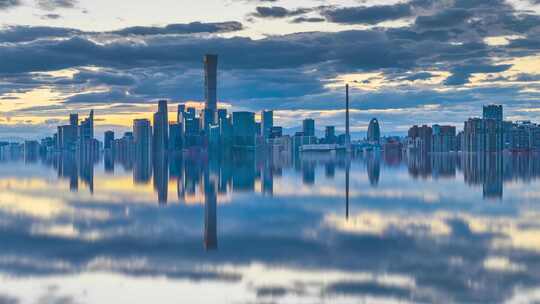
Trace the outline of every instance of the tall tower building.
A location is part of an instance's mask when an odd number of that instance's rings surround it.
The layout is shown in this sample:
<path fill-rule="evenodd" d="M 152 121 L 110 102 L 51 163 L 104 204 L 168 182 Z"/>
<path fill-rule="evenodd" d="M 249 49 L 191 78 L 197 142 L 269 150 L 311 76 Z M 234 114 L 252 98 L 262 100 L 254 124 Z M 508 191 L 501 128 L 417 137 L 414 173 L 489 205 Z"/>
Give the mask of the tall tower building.
<path fill-rule="evenodd" d="M 503 106 L 491 104 L 483 106 L 484 134 L 485 134 L 484 145 L 484 151 L 491 152 L 498 152 L 502 151 L 504 147 L 503 126 Z"/>
<path fill-rule="evenodd" d="M 204 56 L 205 81 L 205 109 L 210 110 L 216 113 L 217 107 L 217 71 L 218 57 L 219 56 L 215 55 L 208 54 Z"/>
<path fill-rule="evenodd" d="M 140 153 L 149 154 L 150 150 L 152 134 L 152 130 L 150 122 L 148 119 L 135 119 L 133 122 L 133 131 L 134 141 L 136 148 L 136 153 Z"/>
<path fill-rule="evenodd" d="M 367 138 L 368 142 L 376 144 L 380 144 L 380 126 L 377 119 L 373 118 L 370 122 L 368 128 L 367 134 Z"/>
<path fill-rule="evenodd" d="M 266 139 L 270 137 L 271 130 L 273 126 L 273 111 L 269 110 L 264 110 L 266 111 L 262 111 L 261 115 L 262 127 L 262 137 Z"/>
<path fill-rule="evenodd" d="M 135 160 L 133 173 L 134 181 L 137 183 L 144 183 L 150 180 L 151 172 L 151 166 L 150 157 L 151 153 L 152 131 L 151 122 L 147 119 L 135 119 L 133 122 L 133 135 L 135 146 Z"/>
<path fill-rule="evenodd" d="M 168 147 L 169 134 L 169 130 L 167 100 L 160 100 L 158 106 L 158 111 L 154 115 L 154 151 L 157 152 L 167 151 Z"/>

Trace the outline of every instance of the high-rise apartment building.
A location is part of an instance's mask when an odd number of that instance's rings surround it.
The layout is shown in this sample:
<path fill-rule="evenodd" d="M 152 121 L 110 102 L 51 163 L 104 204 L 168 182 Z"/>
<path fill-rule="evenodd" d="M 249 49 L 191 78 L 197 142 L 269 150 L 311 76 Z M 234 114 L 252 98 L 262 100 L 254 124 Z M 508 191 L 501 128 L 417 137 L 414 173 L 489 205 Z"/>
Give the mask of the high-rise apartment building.
<path fill-rule="evenodd" d="M 454 126 L 444 125 L 442 126 L 437 124 L 432 126 L 433 135 L 432 144 L 432 152 L 447 152 L 456 151 L 456 127 Z"/>

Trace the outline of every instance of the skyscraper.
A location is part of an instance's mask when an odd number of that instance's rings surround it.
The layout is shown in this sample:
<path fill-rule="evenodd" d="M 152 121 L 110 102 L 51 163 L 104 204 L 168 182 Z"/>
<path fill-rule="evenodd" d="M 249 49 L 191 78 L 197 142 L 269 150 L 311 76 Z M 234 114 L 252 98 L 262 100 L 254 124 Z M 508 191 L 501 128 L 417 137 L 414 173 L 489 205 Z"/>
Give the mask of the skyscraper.
<path fill-rule="evenodd" d="M 326 126 L 325 131 L 325 143 L 328 144 L 334 144 L 336 143 L 336 139 L 335 126 Z"/>
<path fill-rule="evenodd" d="M 208 54 L 204 56 L 205 81 L 205 102 L 206 100 L 205 109 L 207 109 L 215 112 L 217 109 L 217 71 L 218 57 L 219 56 L 215 55 Z"/>
<path fill-rule="evenodd" d="M 133 123 L 133 131 L 134 141 L 136 148 L 136 155 L 140 154 L 149 155 L 150 153 L 151 142 L 152 134 L 152 130 L 150 122 L 148 119 L 135 119 Z"/>
<path fill-rule="evenodd" d="M 78 127 L 78 114 L 74 113 L 75 114 L 70 114 L 69 118 L 70 120 L 70 125 L 76 127 Z"/>
<path fill-rule="evenodd" d="M 432 126 L 433 135 L 432 142 L 432 152 L 447 152 L 456 151 L 456 130 L 455 126 L 443 125 L 443 126 L 436 124 Z"/>
<path fill-rule="evenodd" d="M 104 133 L 104 147 L 107 151 L 108 150 L 112 149 L 112 147 L 114 140 L 114 132 L 110 130 Z"/>
<path fill-rule="evenodd" d="M 483 119 L 494 119 L 494 120 L 502 122 L 503 118 L 503 109 L 502 105 L 496 105 L 492 104 L 490 105 L 484 105 L 483 108 Z"/>
<path fill-rule="evenodd" d="M 367 138 L 368 142 L 375 144 L 380 144 L 380 127 L 377 119 L 376 118 L 372 118 L 369 124 L 367 134 Z"/>
<path fill-rule="evenodd" d="M 312 119 L 304 119 L 303 124 L 303 135 L 306 136 L 315 136 L 315 121 Z"/>
<path fill-rule="evenodd" d="M 255 141 L 256 137 L 256 127 L 255 120 L 253 112 L 235 112 L 232 114 L 233 120 L 233 143 L 236 147 L 243 148 L 251 148 L 255 147 L 256 143 Z"/>
<path fill-rule="evenodd" d="M 177 123 L 183 123 L 183 121 L 185 116 L 184 112 L 185 114 L 186 109 L 185 104 L 180 104 L 178 105 L 177 114 Z"/>
<path fill-rule="evenodd" d="M 271 130 L 273 126 L 273 111 L 265 110 L 266 111 L 262 111 L 261 115 L 262 131 L 262 135 L 264 139 L 266 139 L 270 137 Z"/>
<path fill-rule="evenodd" d="M 503 126 L 503 109 L 502 105 L 496 105 L 492 104 L 483 106 L 484 133 L 485 134 L 484 145 L 484 151 L 489 152 L 498 152 L 502 151 L 504 147 Z"/>
<path fill-rule="evenodd" d="M 151 161 L 150 163 L 152 131 L 150 121 L 147 119 L 136 119 L 133 123 L 133 135 L 135 147 L 135 164 L 133 172 L 134 181 L 137 183 L 145 183 L 149 181 L 151 174 Z"/>
<path fill-rule="evenodd" d="M 169 130 L 167 100 L 160 100 L 158 104 L 158 111 L 154 115 L 154 136 L 153 140 L 154 150 L 155 153 L 159 153 L 168 150 Z"/>

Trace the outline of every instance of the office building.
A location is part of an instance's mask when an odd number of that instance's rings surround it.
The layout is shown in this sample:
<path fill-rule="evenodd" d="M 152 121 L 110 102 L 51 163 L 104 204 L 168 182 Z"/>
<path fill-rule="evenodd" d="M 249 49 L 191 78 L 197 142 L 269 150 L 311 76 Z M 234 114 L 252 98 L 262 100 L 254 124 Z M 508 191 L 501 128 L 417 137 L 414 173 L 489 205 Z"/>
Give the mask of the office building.
<path fill-rule="evenodd" d="M 280 126 L 273 126 L 270 131 L 270 136 L 268 136 L 272 139 L 278 138 L 283 136 L 283 128 Z"/>
<path fill-rule="evenodd" d="M 89 116 L 81 122 L 79 129 L 79 136 L 81 141 L 83 142 L 87 142 L 93 139 L 94 139 L 94 112 L 95 111 L 91 110 Z"/>
<path fill-rule="evenodd" d="M 218 109 L 217 112 L 217 124 L 223 120 L 227 119 L 227 109 Z"/>
<path fill-rule="evenodd" d="M 180 123 L 170 123 L 169 126 L 169 141 L 168 146 L 170 151 L 178 151 L 182 150 L 182 124 Z"/>
<path fill-rule="evenodd" d="M 433 133 L 432 128 L 426 125 L 419 126 L 415 125 L 409 129 L 408 134 L 408 147 L 409 151 L 415 151 L 422 154 L 426 154 L 431 152 L 432 146 L 432 137 Z"/>
<path fill-rule="evenodd" d="M 335 144 L 337 140 L 337 139 L 335 131 L 335 126 L 326 126 L 325 131 L 325 140 L 324 140 L 326 144 Z"/>
<path fill-rule="evenodd" d="M 158 104 L 158 111 L 154 115 L 154 125 L 153 144 L 155 153 L 162 153 L 168 150 L 169 132 L 168 112 L 167 101 L 165 100 L 160 100 Z"/>
<path fill-rule="evenodd" d="M 484 145 L 484 151 L 489 152 L 501 152 L 504 147 L 503 124 L 503 105 L 484 105 L 483 108 L 484 132 L 485 136 Z"/>
<path fill-rule="evenodd" d="M 372 144 L 380 144 L 380 139 L 381 135 L 379 123 L 377 119 L 376 118 L 372 118 L 369 124 L 367 134 L 367 141 Z"/>
<path fill-rule="evenodd" d="M 69 117 L 70 125 L 76 127 L 78 127 L 78 114 L 74 113 L 72 114 L 70 114 Z"/>
<path fill-rule="evenodd" d="M 456 151 L 456 127 L 447 125 L 443 126 L 436 124 L 432 126 L 433 135 L 432 146 L 431 151 L 436 153 Z"/>
<path fill-rule="evenodd" d="M 151 172 L 151 161 L 152 133 L 152 129 L 149 119 L 135 119 L 133 123 L 133 139 L 135 156 L 134 159 L 134 166 L 133 175 L 135 183 L 146 183 L 150 180 Z"/>
<path fill-rule="evenodd" d="M 269 110 L 264 110 L 266 111 L 262 111 L 261 116 L 262 134 L 261 134 L 265 140 L 269 138 L 270 138 L 271 131 L 273 126 L 273 111 Z"/>
<path fill-rule="evenodd" d="M 114 139 L 114 131 L 109 130 L 104 133 L 104 149 L 109 150 L 111 150 L 113 146 Z"/>
<path fill-rule="evenodd" d="M 77 139 L 77 129 L 71 125 L 66 125 L 62 126 L 58 126 L 57 131 L 57 149 L 63 151 L 74 151 L 76 147 Z"/>
<path fill-rule="evenodd" d="M 136 151 L 136 155 L 150 155 L 152 138 L 152 128 L 149 119 L 135 119 L 133 123 L 133 137 Z"/>
<path fill-rule="evenodd" d="M 184 117 L 185 119 L 186 106 L 183 104 L 179 104 L 177 110 L 177 123 L 183 123 Z"/>
<path fill-rule="evenodd" d="M 503 121 L 503 109 L 502 105 L 486 105 L 484 106 L 483 107 L 483 119 L 492 119 L 496 121 L 501 122 Z"/>
<path fill-rule="evenodd" d="M 217 73 L 218 55 L 213 55 L 208 54 L 204 56 L 205 83 L 205 109 L 213 115 L 208 114 L 208 118 L 213 117 L 217 110 Z M 208 124 L 213 124 L 216 122 L 213 120 Z"/>
<path fill-rule="evenodd" d="M 483 120 L 479 118 L 469 118 L 464 124 L 462 151 L 471 153 L 478 152 L 483 152 L 484 148 L 484 127 Z"/>
<path fill-rule="evenodd" d="M 303 135 L 306 136 L 315 136 L 315 121 L 312 119 L 304 119 L 303 122 Z"/>
<path fill-rule="evenodd" d="M 233 122 L 233 145 L 238 148 L 252 148 L 256 146 L 256 128 L 255 117 L 254 113 L 250 112 L 235 112 L 232 114 Z"/>

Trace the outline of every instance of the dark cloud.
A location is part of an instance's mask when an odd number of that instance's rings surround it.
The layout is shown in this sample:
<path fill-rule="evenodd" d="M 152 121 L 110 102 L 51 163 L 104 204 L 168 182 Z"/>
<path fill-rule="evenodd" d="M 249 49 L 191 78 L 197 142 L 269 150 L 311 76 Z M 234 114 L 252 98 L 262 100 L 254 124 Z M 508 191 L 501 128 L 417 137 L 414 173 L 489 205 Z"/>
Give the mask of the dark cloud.
<path fill-rule="evenodd" d="M 358 295 L 379 297 L 392 298 L 398 298 L 411 300 L 413 293 L 410 289 L 394 286 L 387 286 L 380 284 L 372 282 L 360 282 L 347 281 L 330 284 L 326 289 L 326 292 L 331 294 L 352 295 L 358 296 Z M 414 300 L 419 301 L 419 298 Z"/>
<path fill-rule="evenodd" d="M 312 9 L 304 8 L 300 8 L 292 10 L 287 9 L 283 7 L 278 6 L 264 7 L 260 6 L 256 8 L 256 12 L 252 14 L 252 16 L 262 18 L 281 18 L 295 16 L 304 14 L 312 11 Z"/>
<path fill-rule="evenodd" d="M 470 12 L 464 9 L 447 9 L 433 15 L 425 16 L 418 16 L 416 19 L 415 24 L 420 27 L 425 28 L 433 28 L 450 27 L 462 24 L 466 22 L 472 15 Z"/>
<path fill-rule="evenodd" d="M 123 35 L 139 35 L 143 36 L 152 35 L 181 34 L 206 33 L 218 33 L 239 31 L 243 29 L 243 25 L 239 22 L 234 22 L 209 23 L 194 22 L 187 24 L 170 24 L 164 27 L 150 27 L 142 26 L 130 27 L 115 31 L 108 32 L 112 34 Z"/>
<path fill-rule="evenodd" d="M 62 18 L 61 17 L 61 15 L 57 14 L 47 14 L 42 16 L 42 19 L 50 19 L 54 20 Z"/>
<path fill-rule="evenodd" d="M 493 65 L 482 63 L 469 63 L 471 64 L 463 65 L 459 66 L 452 69 L 452 75 L 445 80 L 445 84 L 453 86 L 467 84 L 469 81 L 469 79 L 473 73 L 496 73 L 505 71 L 512 67 L 512 65 L 505 64 L 501 65 Z"/>
<path fill-rule="evenodd" d="M 291 23 L 315 23 L 324 22 L 325 20 L 324 18 L 318 17 L 297 17 L 292 20 Z"/>
<path fill-rule="evenodd" d="M 78 0 L 37 0 L 37 4 L 41 9 L 49 11 L 53 11 L 60 8 L 73 8 L 78 4 Z"/>
<path fill-rule="evenodd" d="M 19 6 L 23 3 L 19 0 L 0 0 L 0 10 L 4 10 Z"/>
<path fill-rule="evenodd" d="M 326 9 L 322 11 L 323 16 L 330 22 L 346 24 L 376 24 L 381 22 L 393 20 L 412 16 L 412 10 L 410 4 L 401 3 L 393 5 L 384 5 L 364 6 Z"/>
<path fill-rule="evenodd" d="M 127 74 L 115 72 L 103 71 L 81 70 L 73 76 L 72 81 L 76 83 L 85 83 L 96 86 L 101 85 L 109 85 L 113 86 L 117 85 L 121 85 L 125 86 L 134 84 L 136 79 L 132 76 Z"/>
<path fill-rule="evenodd" d="M 210 33 L 221 33 L 238 31 L 243 29 L 243 25 L 239 22 L 232 22 L 208 23 L 194 22 L 186 24 L 172 24 L 162 27 L 140 26 L 134 27 L 130 27 L 118 30 L 98 33 L 99 32 L 87 32 L 76 29 L 59 27 L 39 26 L 10 26 L 0 29 L 0 42 L 9 42 L 13 43 L 22 42 L 27 42 L 39 39 L 56 38 L 68 38 L 76 36 L 92 36 L 107 35 L 130 36 L 176 35 L 187 34 Z M 53 19 L 62 16 L 55 14 L 47 14 L 48 18 L 52 17 Z"/>
<path fill-rule="evenodd" d="M 422 80 L 426 80 L 432 78 L 434 75 L 432 73 L 426 72 L 421 72 L 417 73 L 414 73 L 410 75 L 408 75 L 400 79 L 411 81 Z"/>
<path fill-rule="evenodd" d="M 85 32 L 75 29 L 58 27 L 40 26 L 8 26 L 0 30 L 0 42 L 8 42 L 12 43 L 25 42 L 32 41 L 37 39 L 52 38 L 59 38 L 72 36 L 77 35 L 81 35 Z"/>

